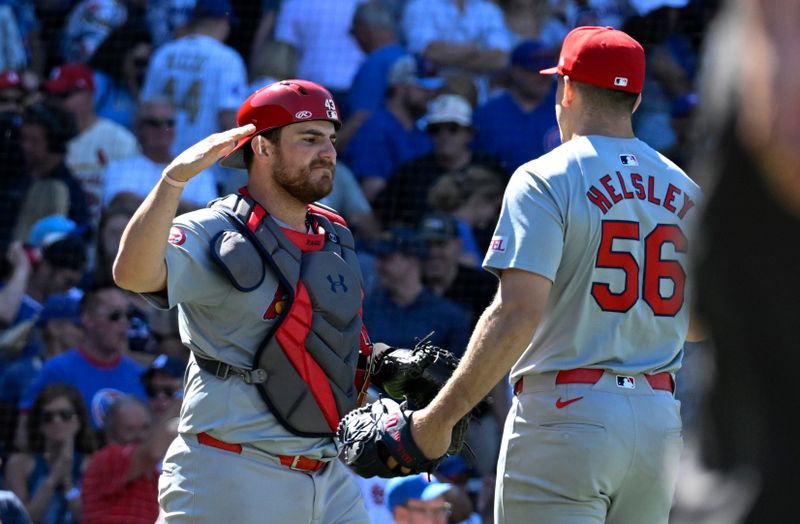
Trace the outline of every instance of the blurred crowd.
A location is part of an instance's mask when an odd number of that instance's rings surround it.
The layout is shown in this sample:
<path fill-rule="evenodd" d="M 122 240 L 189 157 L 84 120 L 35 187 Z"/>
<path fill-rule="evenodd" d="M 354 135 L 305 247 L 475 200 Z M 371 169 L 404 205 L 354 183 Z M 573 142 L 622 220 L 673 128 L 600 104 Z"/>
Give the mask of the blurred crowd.
<path fill-rule="evenodd" d="M 475 321 L 494 295 L 496 280 L 481 269 L 509 175 L 520 165 L 560 145 L 553 78 L 537 71 L 555 65 L 563 36 L 577 25 L 608 25 L 623 29 L 642 43 L 647 53 L 647 80 L 634 123 L 637 136 L 681 165 L 688 161 L 702 43 L 706 27 L 718 9 L 714 0 L 261 0 L 85 0 L 0 0 L 0 199 L 0 450 L 4 489 L 12 491 L 34 523 L 153 522 L 158 513 L 156 490 L 159 461 L 174 433 L 188 351 L 182 344 L 176 313 L 158 311 L 115 286 L 110 273 L 123 228 L 169 162 L 178 153 L 209 134 L 235 126 L 238 106 L 256 89 L 285 78 L 303 78 L 322 84 L 334 94 L 345 121 L 337 136 L 338 159 L 334 191 L 322 202 L 340 211 L 355 232 L 366 281 L 364 320 L 373 340 L 407 348 L 430 334 L 432 343 L 463 353 Z M 457 488 L 446 493 L 455 512 L 438 512 L 453 521 L 491 522 L 492 479 L 509 392 L 502 383 L 482 405 L 482 415 L 471 430 L 469 450 L 446 461 L 437 475 Z M 192 210 L 245 184 L 245 172 L 215 166 L 192 180 L 184 192 L 183 210 Z M 362 479 L 363 492 L 376 522 L 402 521 L 385 502 L 385 482 Z"/>

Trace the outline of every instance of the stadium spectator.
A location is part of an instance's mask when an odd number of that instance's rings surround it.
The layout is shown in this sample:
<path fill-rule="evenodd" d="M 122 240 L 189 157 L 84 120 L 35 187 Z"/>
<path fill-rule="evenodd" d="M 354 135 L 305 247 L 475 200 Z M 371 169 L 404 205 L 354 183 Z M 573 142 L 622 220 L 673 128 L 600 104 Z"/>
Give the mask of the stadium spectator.
<path fill-rule="evenodd" d="M 32 338 L 39 337 L 41 341 L 37 351 L 23 351 L 22 355 L 7 366 L 0 376 L 0 419 L 4 422 L 0 439 L 3 443 L 11 443 L 16 425 L 18 404 L 25 391 L 40 371 L 44 362 L 70 348 L 81 344 L 82 332 L 79 326 L 79 299 L 71 294 L 64 293 L 50 296 L 45 302 L 43 308 L 37 317 Z"/>
<path fill-rule="evenodd" d="M 247 93 L 251 93 L 274 82 L 286 79 L 292 79 L 297 77 L 298 59 L 298 52 L 292 45 L 284 42 L 268 41 L 259 48 L 254 50 L 250 59 L 250 83 Z"/>
<path fill-rule="evenodd" d="M 110 162 L 104 171 L 104 203 L 106 207 L 119 193 L 132 193 L 143 200 L 161 176 L 162 171 L 173 158 L 171 148 L 176 138 L 176 113 L 170 101 L 163 97 L 144 101 L 139 104 L 135 121 L 135 132 L 141 148 L 140 152 L 132 157 Z M 218 196 L 213 173 L 206 171 L 198 176 L 195 183 L 184 191 L 182 201 L 186 207 L 201 207 Z"/>
<path fill-rule="evenodd" d="M 177 37 L 184 31 L 192 16 L 197 0 L 148 0 L 145 15 L 145 21 L 153 41 L 153 45 L 157 48 Z"/>
<path fill-rule="evenodd" d="M 0 522 L 7 524 L 31 524 L 30 517 L 24 505 L 12 491 L 0 490 Z"/>
<path fill-rule="evenodd" d="M 98 116 L 111 120 L 132 130 L 140 91 L 152 50 L 152 42 L 149 34 L 145 29 L 129 23 L 113 31 L 94 53 L 88 64 L 93 71 L 96 88 L 95 93 L 95 105 Z"/>
<path fill-rule="evenodd" d="M 12 1 L 4 0 L 0 6 L 0 25 L 3 29 L 3 48 L 0 54 L 0 71 L 17 71 L 29 68 L 41 73 L 44 63 L 44 58 L 40 38 L 41 34 L 39 22 L 36 15 L 36 7 L 33 1 Z"/>
<path fill-rule="evenodd" d="M 388 82 L 389 86 L 386 95 L 386 107 L 378 110 L 362 125 L 350 142 L 343 159 L 351 168 L 360 182 L 368 200 L 372 200 L 383 188 L 398 166 L 407 161 L 428 153 L 432 148 L 431 138 L 416 125 L 418 119 L 425 114 L 428 104 L 435 95 L 435 90 L 442 86 L 441 78 L 427 77 L 419 69 L 418 61 L 409 54 L 395 61 L 390 70 Z"/>
<path fill-rule="evenodd" d="M 128 17 L 126 3 L 119 0 L 84 0 L 74 5 L 69 15 L 64 29 L 63 40 L 63 59 L 68 62 L 87 62 L 92 56 L 95 51 L 109 35 L 114 28 L 121 26 L 125 23 Z"/>
<path fill-rule="evenodd" d="M 166 411 L 153 423 L 151 415 L 140 401 L 131 397 L 123 397 L 112 405 L 107 414 L 107 431 L 109 443 L 95 454 L 89 462 L 84 476 L 82 494 L 84 506 L 81 524 L 116 524 L 122 522 L 129 524 L 152 524 L 158 516 L 159 508 L 157 499 L 158 491 L 159 465 L 170 443 L 177 433 L 175 417 L 179 414 L 180 400 L 174 398 Z"/>
<path fill-rule="evenodd" d="M 490 240 L 493 224 L 498 215 L 505 186 L 505 178 L 497 172 L 478 166 L 471 166 L 462 173 L 448 174 L 439 179 L 429 191 L 428 200 L 433 209 L 453 215 L 457 220 L 459 236 L 462 244 L 461 263 L 476 268 L 482 260 Z"/>
<path fill-rule="evenodd" d="M 425 474 L 392 478 L 386 483 L 385 496 L 386 504 L 396 524 L 429 523 L 447 523 L 451 514 L 451 506 L 445 499 L 445 493 L 454 488 L 451 484 L 428 480 Z"/>
<path fill-rule="evenodd" d="M 430 105 L 424 120 L 426 125 L 425 129 L 433 144 L 433 150 L 429 153 L 413 159 L 399 166 L 376 199 L 375 206 L 383 225 L 399 224 L 416 225 L 421 215 L 430 210 L 428 195 L 430 188 L 443 176 L 449 173 L 461 173 L 471 167 L 482 166 L 492 170 L 503 170 L 498 158 L 479 152 L 474 152 L 469 148 L 474 134 L 472 124 L 472 108 L 466 100 L 458 95 L 444 94 L 437 97 Z"/>
<path fill-rule="evenodd" d="M 337 134 L 337 150 L 344 151 L 353 135 L 375 111 L 385 106 L 385 99 L 390 68 L 396 60 L 407 54 L 397 37 L 397 25 L 390 8 L 383 3 L 373 1 L 363 3 L 356 8 L 351 25 L 350 32 L 366 56 L 356 73 L 348 94 L 348 104 L 349 114 L 342 127 Z"/>
<path fill-rule="evenodd" d="M 504 20 L 509 32 L 511 41 L 514 47 L 525 40 L 535 39 L 541 41 L 548 47 L 555 48 L 560 46 L 569 29 L 562 18 L 555 10 L 555 3 L 538 0 L 498 0 L 498 4 L 503 13 Z"/>
<path fill-rule="evenodd" d="M 463 353 L 467 342 L 469 323 L 469 315 L 467 311 L 448 299 L 441 297 L 424 286 L 422 278 L 423 262 L 426 256 L 425 242 L 414 229 L 407 227 L 393 227 L 372 243 L 372 250 L 377 257 L 378 288 L 365 298 L 363 308 L 365 325 L 369 326 L 370 337 L 396 347 L 411 347 L 432 332 L 430 340 L 433 344 L 447 348 L 457 354 Z"/>
<path fill-rule="evenodd" d="M 228 0 L 198 0 L 185 29 L 185 35 L 158 48 L 150 61 L 140 99 L 145 100 L 163 97 L 171 101 L 176 110 L 175 140 L 171 152 L 176 155 L 210 134 L 235 127 L 238 107 L 246 96 L 247 82 L 245 65 L 238 52 L 224 43 L 230 32 L 232 9 Z M 223 187 L 222 194 L 234 191 L 245 183 L 241 175 L 215 165 L 208 170 L 214 174 L 216 184 Z"/>
<path fill-rule="evenodd" d="M 92 70 L 81 64 L 71 63 L 55 68 L 47 81 L 43 83 L 44 88 L 53 98 L 58 100 L 61 107 L 72 115 L 78 128 L 78 134 L 69 141 L 65 161 L 70 170 L 81 184 L 87 195 L 88 209 L 93 227 L 99 221 L 104 183 L 103 179 L 105 166 L 111 161 L 131 157 L 137 153 L 138 147 L 135 137 L 125 127 L 97 115 L 94 103 L 95 84 Z"/>
<path fill-rule="evenodd" d="M 66 188 L 68 210 L 67 216 L 79 225 L 86 226 L 90 225 L 90 214 L 87 208 L 88 197 L 82 185 L 65 162 L 68 143 L 77 133 L 73 120 L 69 114 L 56 107 L 42 104 L 35 104 L 26 108 L 23 117 L 21 132 L 21 146 L 25 168 L 26 196 L 20 207 L 17 223 L 17 230 L 21 240 L 35 220 L 53 213 L 47 212 L 57 205 L 55 201 L 56 192 L 63 194 Z M 46 198 L 32 198 L 37 194 L 49 194 L 50 201 Z M 37 206 L 44 206 L 51 208 L 32 212 Z"/>
<path fill-rule="evenodd" d="M 556 85 L 551 77 L 539 74 L 539 70 L 553 66 L 557 60 L 555 51 L 538 40 L 527 40 L 516 46 L 511 54 L 508 73 L 509 83 L 507 90 L 476 109 L 474 120 L 476 131 L 474 147 L 478 150 L 497 155 L 503 162 L 507 170 L 512 171 L 522 164 L 542 155 L 560 144 L 560 137 L 554 111 Z"/>
<path fill-rule="evenodd" d="M 182 399 L 184 373 L 188 362 L 160 353 L 140 377 L 148 396 L 150 410 L 156 418 L 161 417 L 169 408 L 175 399 Z"/>
<path fill-rule="evenodd" d="M 291 44 L 298 50 L 300 57 L 298 77 L 318 83 L 329 89 L 334 96 L 340 111 L 346 116 L 347 112 L 345 95 L 364 56 L 349 31 L 354 11 L 363 0 L 339 0 L 334 3 L 327 0 L 284 0 L 281 4 L 276 23 L 274 40 Z"/>
<path fill-rule="evenodd" d="M 20 409 L 25 412 L 30 408 L 36 395 L 49 384 L 61 382 L 74 385 L 81 393 L 90 412 L 92 424 L 95 429 L 102 429 L 105 412 L 114 400 L 126 394 L 131 394 L 143 400 L 147 398 L 140 380 L 143 369 L 124 353 L 127 348 L 129 323 L 128 318 L 130 303 L 125 294 L 118 288 L 105 285 L 86 291 L 80 303 L 80 318 L 84 333 L 82 344 L 48 360 L 21 400 Z M 25 418 L 24 413 L 19 420 Z"/>
<path fill-rule="evenodd" d="M 424 265 L 423 278 L 425 285 L 437 294 L 446 297 L 470 311 L 472 327 L 491 301 L 497 289 L 496 279 L 486 271 L 461 263 L 462 251 L 462 242 L 459 236 L 459 225 L 457 219 L 450 214 L 436 212 L 424 216 L 419 223 L 419 233 L 426 242 L 427 254 Z"/>
<path fill-rule="evenodd" d="M 487 0 L 410 0 L 406 5 L 403 15 L 402 24 L 408 48 L 411 53 L 419 53 L 440 68 L 451 67 L 478 73 L 500 71 L 505 65 L 511 44 L 501 11 L 497 5 Z"/>
<path fill-rule="evenodd" d="M 280 8 L 283 0 L 261 0 L 261 14 L 252 40 L 250 52 L 251 58 L 260 49 L 267 44 L 273 39 L 275 26 Z M 294 77 L 284 77 L 286 78 L 295 78 Z"/>
<path fill-rule="evenodd" d="M 5 483 L 23 502 L 33 521 L 38 524 L 65 524 L 79 521 L 81 514 L 80 482 L 87 459 L 95 449 L 95 441 L 81 394 L 74 387 L 64 384 L 52 384 L 37 395 L 33 403 L 27 419 L 27 439 L 23 451 L 12 454 L 9 458 L 5 474 Z"/>

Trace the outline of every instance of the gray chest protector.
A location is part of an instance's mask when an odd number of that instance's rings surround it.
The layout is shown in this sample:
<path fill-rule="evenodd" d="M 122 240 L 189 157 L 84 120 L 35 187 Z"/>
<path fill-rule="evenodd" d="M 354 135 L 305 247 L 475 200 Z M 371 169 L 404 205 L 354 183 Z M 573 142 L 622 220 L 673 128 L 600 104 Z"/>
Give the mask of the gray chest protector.
<path fill-rule="evenodd" d="M 362 323 L 360 313 L 363 283 L 352 234 L 347 227 L 327 218 L 336 215 L 321 207 L 311 206 L 308 218 L 324 229 L 325 241 L 321 250 L 304 253 L 285 235 L 273 220 L 266 219 L 264 208 L 247 196 L 230 195 L 213 203 L 213 208 L 225 213 L 236 229 L 221 232 L 211 240 L 212 256 L 238 290 L 250 293 L 260 286 L 268 269 L 273 273 L 286 293 L 286 305 L 279 311 L 279 317 L 256 351 L 252 367 L 267 379 L 255 385 L 271 412 L 286 429 L 297 435 L 313 437 L 333 436 L 340 417 L 356 407 L 358 393 L 354 381 L 359 352 Z M 274 299 L 265 296 L 265 305 Z"/>

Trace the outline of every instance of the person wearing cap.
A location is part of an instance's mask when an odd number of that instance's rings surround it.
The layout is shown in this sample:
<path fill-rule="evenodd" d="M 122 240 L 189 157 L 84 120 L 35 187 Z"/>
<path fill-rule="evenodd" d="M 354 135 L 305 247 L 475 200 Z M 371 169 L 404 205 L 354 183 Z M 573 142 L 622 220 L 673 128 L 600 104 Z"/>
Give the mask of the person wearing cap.
<path fill-rule="evenodd" d="M 483 266 L 499 278 L 498 294 L 478 322 L 465 356 L 449 382 L 429 405 L 411 416 L 411 435 L 427 457 L 441 457 L 450 443 L 450 429 L 509 372 L 515 395 L 504 428 L 497 468 L 495 515 L 496 523 L 541 522 L 667 523 L 674 493 L 682 447 L 680 404 L 675 398 L 674 373 L 680 368 L 684 343 L 703 335 L 690 324 L 691 280 L 686 278 L 700 191 L 680 168 L 633 135 L 632 115 L 640 100 L 645 73 L 645 53 L 640 44 L 625 33 L 608 27 L 580 26 L 566 36 L 557 65 L 540 73 L 557 76 L 556 113 L 563 145 L 517 169 L 507 186 L 498 223 Z"/>
<path fill-rule="evenodd" d="M 181 36 L 158 47 L 151 57 L 140 95 L 140 100 L 164 98 L 170 101 L 175 109 L 175 137 L 172 146 L 172 155 L 177 155 L 210 134 L 235 127 L 237 108 L 247 96 L 247 77 L 244 61 L 236 50 L 225 44 L 235 18 L 231 4 L 228 0 L 197 0 Z M 211 166 L 210 171 L 218 187 L 234 189 L 241 185 L 242 180 L 238 173 L 223 169 L 218 166 Z"/>
<path fill-rule="evenodd" d="M 481 105 L 475 111 L 474 123 L 476 130 L 474 148 L 499 156 L 509 171 L 513 171 L 522 164 L 547 152 L 560 144 L 559 130 L 553 110 L 556 86 L 551 77 L 540 75 L 539 70 L 553 65 L 556 60 L 556 51 L 537 40 L 526 40 L 517 45 L 511 53 L 508 70 L 508 85 L 505 91 Z"/>
<path fill-rule="evenodd" d="M 505 170 L 497 157 L 471 148 L 474 131 L 472 124 L 472 108 L 467 100 L 462 96 L 453 94 L 440 94 L 432 101 L 423 120 L 426 132 L 432 141 L 433 147 L 430 153 L 416 157 L 400 165 L 376 198 L 375 209 L 382 223 L 386 226 L 397 223 L 415 225 L 421 215 L 432 210 L 429 200 L 429 192 L 438 180 L 449 174 L 463 173 L 473 167 L 484 168 L 498 173 L 498 178 L 506 179 Z"/>
<path fill-rule="evenodd" d="M 235 521 L 245 523 L 267 520 L 291 524 L 312 522 L 369 522 L 360 491 L 339 456 L 333 437 L 340 419 L 358 404 L 370 346 L 361 316 L 363 285 L 353 237 L 345 221 L 333 210 L 314 204 L 332 191 L 337 157 L 334 140 L 341 123 L 336 103 L 328 89 L 308 80 L 294 79 L 272 83 L 250 95 L 238 111 L 238 128 L 209 136 L 176 157 L 125 228 L 113 270 L 115 281 L 162 310 L 178 306 L 181 340 L 192 351 L 187 370 L 179 432 L 166 455 L 160 485 L 160 504 L 167 523 Z M 247 170 L 248 185 L 208 207 L 174 217 L 185 185 L 193 183 L 193 177 L 219 160 L 226 166 Z"/>
<path fill-rule="evenodd" d="M 348 94 L 349 116 L 343 124 L 342 130 L 338 134 L 337 147 L 338 151 L 344 151 L 353 135 L 374 112 L 384 106 L 390 68 L 396 60 L 407 54 L 398 37 L 395 17 L 391 7 L 378 2 L 366 2 L 359 5 L 354 12 L 350 29 L 350 33 L 366 56 L 356 72 Z"/>
<path fill-rule="evenodd" d="M 399 165 L 409 160 L 426 154 L 432 150 L 433 145 L 429 136 L 417 126 L 417 121 L 426 113 L 428 104 L 443 83 L 440 78 L 428 75 L 420 69 L 421 61 L 410 55 L 405 55 L 394 62 L 389 70 L 388 87 L 385 96 L 385 107 L 377 110 L 363 124 L 355 134 L 343 154 L 344 159 L 360 181 L 365 194 L 370 202 L 383 189 Z"/>
<path fill-rule="evenodd" d="M 156 417 L 161 416 L 169 407 L 174 399 L 183 397 L 183 378 L 187 363 L 174 357 L 162 354 L 156 357 L 140 378 L 148 395 L 150 409 Z"/>
<path fill-rule="evenodd" d="M 430 480 L 426 474 L 403 477 L 396 477 L 389 480 L 385 485 L 384 498 L 395 523 L 400 524 L 443 524 L 448 522 L 451 514 L 451 506 L 445 499 L 445 494 L 453 488 L 452 484 Z"/>
<path fill-rule="evenodd" d="M 416 342 L 432 332 L 430 340 L 433 344 L 447 349 L 458 355 L 462 354 L 466 346 L 469 329 L 469 314 L 465 309 L 448 299 L 437 295 L 423 284 L 423 268 L 427 253 L 425 241 L 415 229 L 407 226 L 397 226 L 389 229 L 371 243 L 370 250 L 376 257 L 376 267 L 379 285 L 366 298 L 364 304 L 364 321 L 370 328 L 370 333 L 374 338 L 394 347 L 414 347 Z"/>
<path fill-rule="evenodd" d="M 78 133 L 68 141 L 65 162 L 87 195 L 88 207 L 93 227 L 99 220 L 103 195 L 105 167 L 111 161 L 132 157 L 138 152 L 138 144 L 133 134 L 124 127 L 108 119 L 98 116 L 95 110 L 95 83 L 92 70 L 80 63 L 67 63 L 53 69 L 49 77 L 43 84 L 44 89 L 54 103 L 73 116 Z"/>

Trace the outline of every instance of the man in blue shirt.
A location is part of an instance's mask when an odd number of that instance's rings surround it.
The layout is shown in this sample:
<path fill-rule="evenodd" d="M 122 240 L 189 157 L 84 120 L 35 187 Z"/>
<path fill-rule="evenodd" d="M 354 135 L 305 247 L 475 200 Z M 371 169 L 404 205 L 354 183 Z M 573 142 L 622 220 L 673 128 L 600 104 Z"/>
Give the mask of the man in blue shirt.
<path fill-rule="evenodd" d="M 435 89 L 441 86 L 441 80 L 422 77 L 418 71 L 418 61 L 413 57 L 407 55 L 397 60 L 391 67 L 388 80 L 389 86 L 386 95 L 386 107 L 378 110 L 365 122 L 354 136 L 345 152 L 343 160 L 348 164 L 361 183 L 366 197 L 370 200 L 382 189 L 397 167 L 404 162 L 430 152 L 432 148 L 431 138 L 415 122 L 426 113 L 428 104 L 435 95 Z"/>
<path fill-rule="evenodd" d="M 395 347 L 413 347 L 417 341 L 434 331 L 431 342 L 460 355 L 464 352 L 468 339 L 471 315 L 463 308 L 450 300 L 440 296 L 424 286 L 422 281 L 423 261 L 426 256 L 425 240 L 413 229 L 403 226 L 390 229 L 371 246 L 377 257 L 377 270 L 379 278 L 379 287 L 364 299 L 363 318 L 372 339 Z"/>
<path fill-rule="evenodd" d="M 512 171 L 522 164 L 540 156 L 560 144 L 560 137 L 554 111 L 556 84 L 550 76 L 539 75 L 539 70 L 553 66 L 556 60 L 555 52 L 537 41 L 529 40 L 519 44 L 511 54 L 509 75 L 510 84 L 506 92 L 478 107 L 474 116 L 474 124 L 476 131 L 474 149 L 499 156 L 508 170 Z"/>
<path fill-rule="evenodd" d="M 104 286 L 85 292 L 80 305 L 80 320 L 84 330 L 84 339 L 82 344 L 48 360 L 23 396 L 19 406 L 23 412 L 29 409 L 39 392 L 49 384 L 58 383 L 67 383 L 79 389 L 86 403 L 94 429 L 101 429 L 106 409 L 118 398 L 124 395 L 132 395 L 146 402 L 147 397 L 140 379 L 143 370 L 141 366 L 123 354 L 127 344 L 129 323 L 128 318 L 129 300 L 121 290 L 112 286 Z M 24 415 L 20 421 L 24 425 Z"/>

